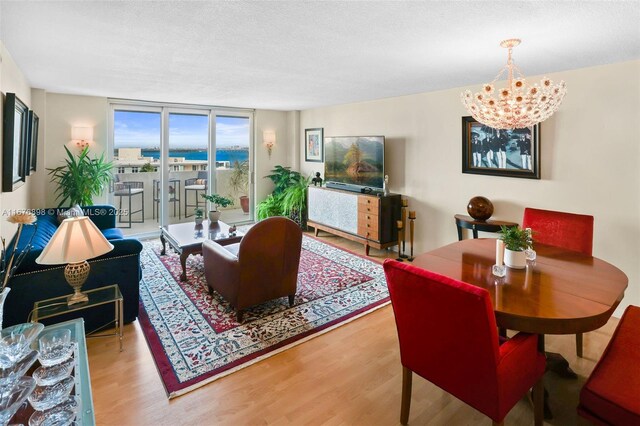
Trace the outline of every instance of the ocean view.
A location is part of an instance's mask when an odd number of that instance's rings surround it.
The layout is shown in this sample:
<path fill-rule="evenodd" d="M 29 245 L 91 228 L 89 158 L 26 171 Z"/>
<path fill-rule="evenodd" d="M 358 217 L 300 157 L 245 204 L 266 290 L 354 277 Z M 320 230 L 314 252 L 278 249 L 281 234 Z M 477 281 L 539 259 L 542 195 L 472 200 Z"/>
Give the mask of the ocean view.
<path fill-rule="evenodd" d="M 236 160 L 240 162 L 247 161 L 249 157 L 248 149 L 244 150 L 238 150 L 234 149 L 232 150 L 218 149 L 216 155 L 216 161 L 229 161 L 232 163 Z M 169 157 L 183 157 L 187 160 L 201 160 L 206 161 L 208 154 L 207 150 L 169 150 Z M 147 157 L 151 157 L 158 160 L 160 156 L 160 150 L 150 150 L 142 149 L 142 156 Z"/>

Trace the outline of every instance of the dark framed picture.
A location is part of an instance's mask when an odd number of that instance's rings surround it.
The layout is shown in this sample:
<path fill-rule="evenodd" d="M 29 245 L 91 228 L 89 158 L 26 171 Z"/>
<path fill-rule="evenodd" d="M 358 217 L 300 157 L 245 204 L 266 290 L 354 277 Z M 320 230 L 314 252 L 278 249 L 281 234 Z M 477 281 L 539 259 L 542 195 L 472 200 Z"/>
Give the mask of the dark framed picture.
<path fill-rule="evenodd" d="M 500 130 L 492 128 L 478 122 L 471 117 L 462 117 L 462 173 L 536 179 L 540 179 L 540 123 L 531 128 L 507 130 Z"/>
<path fill-rule="evenodd" d="M 2 181 L 2 188 L 3 192 L 10 192 L 22 185 L 25 180 L 25 160 L 28 130 L 28 109 L 24 103 L 13 93 L 7 93 L 5 100 L 3 124 L 4 133 L 3 138 Z"/>
<path fill-rule="evenodd" d="M 38 136 L 39 118 L 33 110 L 29 110 L 28 117 L 28 126 L 27 149 L 25 157 L 25 175 L 29 175 L 31 171 L 36 171 L 37 163 L 37 150 Z"/>
<path fill-rule="evenodd" d="M 305 161 L 310 162 L 323 162 L 324 145 L 323 134 L 323 128 L 316 128 L 312 129 L 305 129 Z"/>

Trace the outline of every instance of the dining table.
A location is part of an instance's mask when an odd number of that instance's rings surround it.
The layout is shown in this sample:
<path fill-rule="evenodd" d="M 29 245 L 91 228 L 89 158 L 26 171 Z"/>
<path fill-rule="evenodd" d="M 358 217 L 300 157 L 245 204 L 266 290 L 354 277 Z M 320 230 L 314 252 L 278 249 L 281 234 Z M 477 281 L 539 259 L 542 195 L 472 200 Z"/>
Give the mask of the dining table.
<path fill-rule="evenodd" d="M 612 264 L 598 258 L 562 248 L 541 244 L 535 244 L 536 261 L 529 261 L 525 269 L 506 268 L 506 275 L 502 278 L 492 275 L 492 268 L 496 259 L 496 239 L 470 239 L 456 242 L 416 256 L 413 262 L 415 266 L 435 272 L 488 290 L 491 296 L 498 327 L 543 335 L 550 334 L 576 334 L 595 330 L 605 325 L 622 299 L 628 283 L 627 275 Z"/>
<path fill-rule="evenodd" d="M 524 269 L 514 269 L 507 267 L 504 278 L 492 275 L 492 267 L 496 262 L 496 239 L 486 238 L 458 241 L 419 255 L 413 261 L 412 265 L 489 290 L 498 328 L 539 334 L 539 351 L 544 352 L 544 336 L 548 334 L 576 334 L 595 330 L 606 324 L 623 298 L 628 284 L 628 278 L 625 273 L 615 266 L 601 259 L 559 247 L 535 243 L 536 259 L 528 262 Z M 574 374 L 568 367 L 568 363 L 561 355 L 547 353 L 548 368 L 564 375 Z M 550 411 L 545 406 L 545 418 L 550 418 Z"/>

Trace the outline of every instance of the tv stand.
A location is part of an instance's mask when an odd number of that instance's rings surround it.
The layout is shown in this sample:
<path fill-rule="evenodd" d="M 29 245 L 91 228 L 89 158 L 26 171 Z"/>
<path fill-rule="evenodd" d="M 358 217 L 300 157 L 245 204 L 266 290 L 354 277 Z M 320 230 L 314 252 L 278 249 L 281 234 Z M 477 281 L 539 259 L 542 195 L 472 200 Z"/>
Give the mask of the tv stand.
<path fill-rule="evenodd" d="M 396 223 L 400 220 L 401 198 L 399 194 L 384 195 L 380 194 L 365 194 L 347 191 L 330 188 L 314 187 L 309 187 L 308 194 L 308 219 L 307 224 L 315 229 L 315 236 L 321 230 L 361 243 L 365 246 L 365 253 L 369 256 L 369 248 L 384 249 L 398 244 L 398 235 Z"/>

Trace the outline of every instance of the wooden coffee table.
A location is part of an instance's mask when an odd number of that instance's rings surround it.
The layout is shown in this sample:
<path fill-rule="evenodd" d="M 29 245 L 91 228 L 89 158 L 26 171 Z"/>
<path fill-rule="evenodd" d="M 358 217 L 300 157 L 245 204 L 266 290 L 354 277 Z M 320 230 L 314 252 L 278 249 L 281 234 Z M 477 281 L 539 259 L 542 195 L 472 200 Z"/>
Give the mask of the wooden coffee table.
<path fill-rule="evenodd" d="M 222 246 L 239 242 L 245 234 L 237 231 L 234 235 L 229 235 L 229 225 L 221 221 L 210 224 L 206 219 L 201 225 L 197 225 L 193 222 L 189 222 L 169 225 L 161 228 L 161 234 L 160 238 L 163 245 L 161 255 L 165 255 L 166 251 L 166 243 L 168 243 L 174 250 L 180 254 L 180 259 L 182 270 L 180 281 L 186 281 L 186 261 L 189 254 L 202 254 L 202 244 L 205 239 L 213 240 Z"/>

